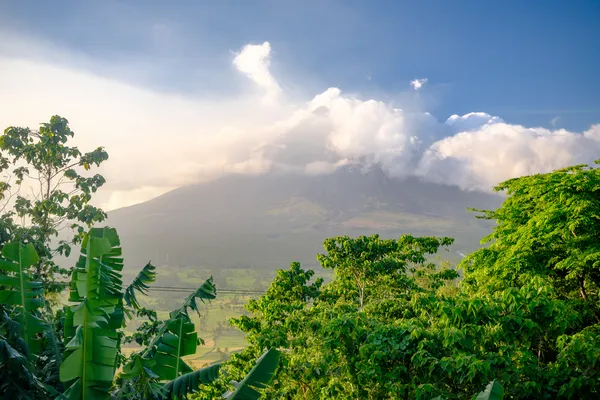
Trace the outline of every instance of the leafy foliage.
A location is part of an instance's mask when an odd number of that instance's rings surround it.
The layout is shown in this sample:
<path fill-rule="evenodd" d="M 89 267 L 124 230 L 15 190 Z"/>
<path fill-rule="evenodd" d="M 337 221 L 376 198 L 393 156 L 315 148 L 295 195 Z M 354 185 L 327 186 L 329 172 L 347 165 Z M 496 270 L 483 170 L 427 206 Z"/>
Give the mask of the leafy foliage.
<path fill-rule="evenodd" d="M 194 324 L 184 318 L 174 318 L 166 324 L 166 329 L 157 342 L 154 358 L 156 362 L 153 368 L 154 372 L 163 380 L 169 380 L 177 378 L 181 375 L 193 371 L 181 358 L 195 353 L 198 343 L 198 339 Z"/>
<path fill-rule="evenodd" d="M 339 238 L 325 243 L 326 249 L 334 249 L 319 259 L 337 269 L 334 280 L 326 285 L 309 282 L 312 272 L 302 270 L 296 262 L 288 271 L 281 271 L 265 295 L 247 306 L 252 315 L 231 321 L 248 335 L 249 347 L 222 368 L 232 375 L 242 374 L 260 349 L 270 346 L 285 348 L 275 379 L 266 392 L 268 397 L 324 399 L 333 398 L 390 398 L 429 399 L 439 396 L 446 399 L 465 398 L 484 389 L 489 382 L 496 380 L 505 383 L 508 398 L 594 398 L 597 394 L 598 371 L 597 326 L 590 323 L 580 299 L 564 299 L 557 295 L 556 289 L 541 277 L 533 277 L 520 288 L 507 286 L 495 292 L 453 293 L 442 290 L 444 282 L 451 284 L 456 276 L 429 265 L 425 258 L 447 239 L 402 237 L 394 244 L 375 236 L 355 239 Z M 419 285 L 419 271 L 439 277 L 437 284 Z M 365 282 L 362 305 L 358 280 Z M 498 391 L 497 385 L 492 385 L 490 396 Z M 394 253 L 390 262 L 386 252 Z"/>
<path fill-rule="evenodd" d="M 275 349 L 269 349 L 258 359 L 256 365 L 241 382 L 232 382 L 236 390 L 227 393 L 222 396 L 229 400 L 258 400 L 262 395 L 261 390 L 266 388 L 273 378 L 275 372 L 279 364 L 279 360 L 281 352 Z"/>
<path fill-rule="evenodd" d="M 504 396 L 504 390 L 502 386 L 498 381 L 494 380 L 495 381 L 490 382 L 484 391 L 477 396 L 476 400 L 502 400 Z"/>
<path fill-rule="evenodd" d="M 118 343 L 116 330 L 122 326 L 122 310 L 118 309 L 122 294 L 122 286 L 121 273 L 123 265 L 119 238 L 114 229 L 106 228 L 100 229 L 94 228 L 84 240 L 82 246 L 82 254 L 73 273 L 73 280 L 69 300 L 78 304 L 70 307 L 65 330 L 74 333 L 65 335 L 69 340 L 66 346 L 66 356 L 60 368 L 60 380 L 69 385 L 65 395 L 70 399 L 108 399 L 115 371 Z"/>
<path fill-rule="evenodd" d="M 6 274 L 0 276 L 0 284 L 8 289 L 0 290 L 0 304 L 15 306 L 12 310 L 13 317 L 19 325 L 19 332 L 25 343 L 31 349 L 39 349 L 36 339 L 36 335 L 44 331 L 45 323 L 34 313 L 44 304 L 42 283 L 33 281 L 26 270 L 38 262 L 38 256 L 32 244 L 23 245 L 17 242 L 12 242 L 4 245 L 0 262 L 0 270 Z"/>
<path fill-rule="evenodd" d="M 327 288 L 334 298 L 350 300 L 358 299 L 359 308 L 362 308 L 369 295 L 378 298 L 385 297 L 390 291 L 407 293 L 419 289 L 413 277 L 408 277 L 407 272 L 416 274 L 418 265 L 425 265 L 429 268 L 435 268 L 431 263 L 427 263 L 426 255 L 435 254 L 441 246 L 450 246 L 453 242 L 452 238 L 436 238 L 432 237 L 416 238 L 410 235 L 404 235 L 399 240 L 387 239 L 381 239 L 378 234 L 370 237 L 361 237 L 357 238 L 341 237 L 327 239 L 323 245 L 327 253 L 318 255 L 317 258 L 325 268 L 334 269 L 336 276 L 335 283 Z"/>
<path fill-rule="evenodd" d="M 149 286 L 147 286 L 156 280 L 156 268 L 149 262 L 136 276 L 129 286 L 125 289 L 123 299 L 128 307 L 131 307 L 138 311 L 141 308 L 136 297 L 136 291 L 145 296 L 148 292 Z"/>
<path fill-rule="evenodd" d="M 166 399 L 175 398 L 177 399 L 186 397 L 187 395 L 195 392 L 201 385 L 210 383 L 217 379 L 218 373 L 220 368 L 220 364 L 210 366 L 179 376 L 162 387 L 162 394 Z"/>
<path fill-rule="evenodd" d="M 2 243 L 11 240 L 32 243 L 40 257 L 36 265 L 36 279 L 41 278 L 48 290 L 58 290 L 62 287 L 56 284 L 55 274 L 64 274 L 69 271 L 56 265 L 52 260 L 54 254 L 64 254 L 68 256 L 71 250 L 71 242 L 63 240 L 59 242 L 58 247 L 51 247 L 51 240 L 63 226 L 69 226 L 77 232 L 72 242 L 80 243 L 86 228 L 104 220 L 107 214 L 90 204 L 91 196 L 106 182 L 99 173 L 89 177 L 82 175 L 82 170 L 87 171 L 108 159 L 108 154 L 101 146 L 90 152 L 83 153 L 76 147 L 66 144 L 74 135 L 66 119 L 59 116 L 53 116 L 48 123 L 43 123 L 37 131 L 13 126 L 6 128 L 0 138 L 0 172 L 9 172 L 8 180 L 0 183 L 0 200 L 4 200 L 3 209 L 12 203 L 14 209 L 2 215 L 0 225 L 9 238 L 3 238 Z M 18 225 L 13 220 L 14 216 L 26 221 L 28 225 Z"/>
<path fill-rule="evenodd" d="M 11 319 L 4 307 L 0 305 L 0 394 L 3 398 L 26 399 L 34 399 L 41 394 L 46 392 L 44 384 L 35 374 L 31 372 L 34 368 L 28 348 L 20 333 L 21 327 L 19 323 Z"/>
<path fill-rule="evenodd" d="M 497 224 L 492 233 L 482 241 L 491 242 L 490 246 L 475 252 L 463 260 L 463 265 L 468 274 L 465 282 L 474 289 L 495 290 L 502 287 L 522 285 L 534 277 L 542 277 L 557 290 L 557 295 L 572 298 L 579 297 L 587 300 L 592 295 L 596 302 L 600 286 L 600 220 L 597 216 L 600 211 L 600 170 L 586 165 L 579 165 L 544 174 L 540 174 L 512 179 L 498 185 L 495 190 L 506 191 L 509 196 L 498 210 L 484 212 L 480 218 L 497 220 Z"/>
<path fill-rule="evenodd" d="M 206 301 L 216 298 L 216 290 L 211 278 L 187 297 L 181 307 L 171 312 L 169 319 L 159 323 L 145 350 L 134 354 L 127 360 L 120 376 L 115 380 L 116 369 L 122 356 L 120 342 L 123 336 L 119 331 L 124 325 L 124 295 L 122 277 L 123 262 L 119 237 L 113 228 L 92 228 L 83 240 L 80 257 L 72 274 L 69 300 L 72 304 L 57 315 L 57 322 L 64 327 L 64 355 L 51 326 L 33 314 L 44 302 L 42 284 L 31 281 L 26 272 L 27 268 L 35 264 L 37 254 L 32 244 L 9 243 L 4 246 L 0 263 L 5 273 L 0 283 L 9 288 L 0 292 L 3 301 L 0 310 L 0 394 L 20 399 L 83 399 L 136 398 L 153 399 L 180 398 L 197 391 L 200 386 L 217 379 L 220 364 L 194 371 L 181 358 L 195 353 L 199 341 L 188 310 L 199 312 L 197 300 Z M 269 377 L 268 368 L 273 368 L 273 360 L 260 362 L 262 369 L 254 370 L 252 377 L 242 387 L 264 385 Z M 154 267 L 148 264 L 129 287 L 148 289 L 147 284 L 154 279 Z M 39 347 L 29 346 L 35 335 L 36 339 L 45 344 L 43 352 Z M 46 365 L 41 369 L 36 367 L 36 361 L 41 361 Z M 4 309 L 7 305 L 16 319 Z M 64 387 L 57 382 L 57 374 Z"/>

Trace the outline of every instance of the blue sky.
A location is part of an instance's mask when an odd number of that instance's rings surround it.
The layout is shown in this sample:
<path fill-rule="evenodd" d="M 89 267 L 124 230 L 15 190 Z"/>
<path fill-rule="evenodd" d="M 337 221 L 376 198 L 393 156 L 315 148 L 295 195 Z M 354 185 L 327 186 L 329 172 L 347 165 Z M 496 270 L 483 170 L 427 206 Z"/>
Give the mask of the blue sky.
<path fill-rule="evenodd" d="M 35 1 L 0 0 L 0 126 L 16 125 L 33 127 L 57 113 L 68 118 L 77 135 L 75 141 L 83 148 L 105 145 L 111 159 L 101 170 L 109 182 L 98 196 L 100 206 L 111 209 L 143 201 L 177 187 L 233 173 L 259 174 L 274 170 L 311 174 L 328 173 L 343 165 L 361 160 L 381 166 L 388 174 L 400 177 L 410 175 L 471 190 L 487 190 L 504 179 L 593 161 L 600 156 L 600 23 L 600 2 L 540 0 L 419 1 L 363 0 L 245 1 L 69 0 Z M 414 79 L 426 79 L 420 88 L 411 87 Z"/>
<path fill-rule="evenodd" d="M 580 130 L 600 120 L 600 81 L 597 70 L 600 59 L 600 1 L 460 1 L 280 1 L 75 1 L 4 1 L 0 3 L 0 20 L 3 26 L 39 37 L 94 58 L 121 63 L 131 59 L 163 66 L 142 77 L 127 77 L 130 81 L 165 91 L 188 92 L 209 91 L 216 93 L 226 91 L 228 87 L 214 78 L 229 63 L 230 53 L 248 43 L 270 42 L 274 52 L 273 70 L 283 84 L 297 90 L 334 86 L 367 95 L 376 94 L 391 101 L 414 78 L 427 77 L 437 99 L 429 107 L 441 117 L 480 109 L 512 122 L 548 126 L 551 118 L 560 117 L 559 126 Z M 303 81 L 286 82 L 287 75 L 301 77 Z"/>

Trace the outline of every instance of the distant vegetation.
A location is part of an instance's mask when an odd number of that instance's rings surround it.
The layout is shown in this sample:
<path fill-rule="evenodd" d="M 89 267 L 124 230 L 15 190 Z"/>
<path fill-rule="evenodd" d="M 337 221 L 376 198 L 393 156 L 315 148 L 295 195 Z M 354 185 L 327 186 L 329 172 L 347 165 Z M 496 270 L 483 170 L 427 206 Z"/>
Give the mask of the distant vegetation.
<path fill-rule="evenodd" d="M 206 280 L 183 269 L 177 279 L 199 287 L 185 298 L 177 301 L 172 290 L 165 304 L 174 310 L 167 314 L 152 309 L 159 299 L 145 296 L 156 282 L 156 269 L 150 263 L 124 284 L 120 238 L 114 228 L 91 228 L 104 219 L 104 212 L 88 205 L 93 193 L 103 184 L 102 176 L 84 177 L 83 172 L 109 158 L 102 148 L 85 155 L 65 144 L 72 134 L 65 119 L 54 117 L 37 132 L 9 127 L 0 138 L 1 169 L 12 177 L 0 186 L 8 210 L 2 217 L 0 271 L 0 393 L 4 399 L 161 399 L 186 397 L 193 399 L 503 399 L 592 399 L 600 396 L 600 169 L 584 165 L 508 180 L 495 189 L 507 193 L 506 201 L 496 210 L 479 210 L 480 217 L 497 223 L 481 249 L 471 252 L 457 264 L 439 258 L 455 241 L 450 237 L 402 235 L 395 240 L 376 235 L 334 236 L 324 241 L 324 252 L 317 256 L 319 264 L 331 273 L 326 281 L 297 262 L 277 271 L 264 295 L 248 297 L 231 294 L 227 303 L 214 301 L 218 293 L 213 278 Z M 235 328 L 247 336 L 245 349 L 217 348 L 213 337 L 212 350 L 222 361 L 194 370 L 189 361 L 202 341 L 197 334 L 208 324 L 216 335 Z M 245 272 L 217 278 L 231 287 L 260 290 L 270 276 Z M 56 255 L 70 252 L 72 243 L 81 245 L 79 261 L 71 269 L 55 265 Z M 42 185 L 41 195 L 28 197 L 17 188 L 33 179 Z M 74 228 L 75 240 L 56 243 L 55 238 L 61 225 Z M 213 313 L 230 316 L 231 326 L 221 321 L 208 323 Z M 245 311 L 226 312 L 225 305 L 240 307 L 245 302 Z M 293 206 L 309 212 L 315 208 L 298 201 Z M 68 303 L 61 297 L 68 287 Z M 65 178 L 67 185 L 55 185 Z"/>

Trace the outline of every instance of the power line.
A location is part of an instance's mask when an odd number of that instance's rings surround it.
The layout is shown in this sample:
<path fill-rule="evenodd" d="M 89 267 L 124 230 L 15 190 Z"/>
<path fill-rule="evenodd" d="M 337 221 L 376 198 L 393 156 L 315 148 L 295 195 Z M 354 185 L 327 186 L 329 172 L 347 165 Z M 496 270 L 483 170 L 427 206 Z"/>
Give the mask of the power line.
<path fill-rule="evenodd" d="M 164 286 L 152 286 L 147 290 L 151 291 L 172 292 L 186 293 L 197 290 L 197 288 L 193 287 Z M 217 293 L 232 294 L 262 295 L 267 292 L 264 290 L 240 289 L 217 289 Z M 55 282 L 53 283 L 64 287 L 65 288 L 69 286 L 69 282 Z"/>
<path fill-rule="evenodd" d="M 187 292 L 196 291 L 198 288 L 189 287 L 165 286 L 152 286 L 148 289 L 151 291 L 176 292 Z M 255 290 L 247 289 L 217 289 L 217 293 L 243 294 L 253 295 L 261 295 L 266 293 L 266 291 Z"/>

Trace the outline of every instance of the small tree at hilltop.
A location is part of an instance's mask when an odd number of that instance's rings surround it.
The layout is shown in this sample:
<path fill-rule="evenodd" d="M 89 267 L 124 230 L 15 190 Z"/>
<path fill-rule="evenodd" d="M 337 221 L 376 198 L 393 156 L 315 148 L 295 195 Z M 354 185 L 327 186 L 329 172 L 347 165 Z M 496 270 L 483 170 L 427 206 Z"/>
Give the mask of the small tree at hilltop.
<path fill-rule="evenodd" d="M 335 272 L 336 278 L 335 285 L 330 286 L 339 296 L 349 299 L 354 297 L 358 300 L 359 308 L 363 308 L 367 296 L 377 294 L 381 297 L 383 290 L 390 290 L 407 293 L 411 290 L 417 290 L 418 286 L 413 278 L 408 274 L 422 276 L 428 272 L 433 272 L 437 269 L 435 264 L 427 262 L 426 256 L 435 254 L 440 247 L 450 246 L 454 240 L 448 237 L 441 238 L 429 237 L 420 238 L 409 235 L 403 235 L 399 240 L 389 239 L 382 239 L 377 235 L 366 237 L 352 238 L 345 236 L 326 239 L 323 245 L 328 254 L 319 254 L 317 258 L 325 268 L 332 268 Z M 456 271 L 449 270 L 443 274 L 443 280 L 456 278 Z"/>
<path fill-rule="evenodd" d="M 89 204 L 93 195 L 105 182 L 103 176 L 98 174 L 88 177 L 81 174 L 108 159 L 108 154 L 101 146 L 90 152 L 83 153 L 76 147 L 68 146 L 67 141 L 75 135 L 65 118 L 54 116 L 46 123 L 42 123 L 39 130 L 12 126 L 5 129 L 0 138 L 0 172 L 6 173 L 6 180 L 0 183 L 0 199 L 5 200 L 4 208 L 9 204 L 14 208 L 1 216 L 2 234 L 1 241 L 15 240 L 31 242 L 40 256 L 35 268 L 35 276 L 43 281 L 47 290 L 51 290 L 57 273 L 65 275 L 68 271 L 59 267 L 52 261 L 52 257 L 57 254 L 69 256 L 71 249 L 71 244 L 80 242 L 86 229 L 106 218 L 106 214 L 100 209 Z M 67 241 L 61 239 L 55 247 L 50 243 L 64 227 L 69 227 L 75 231 L 74 239 Z"/>

